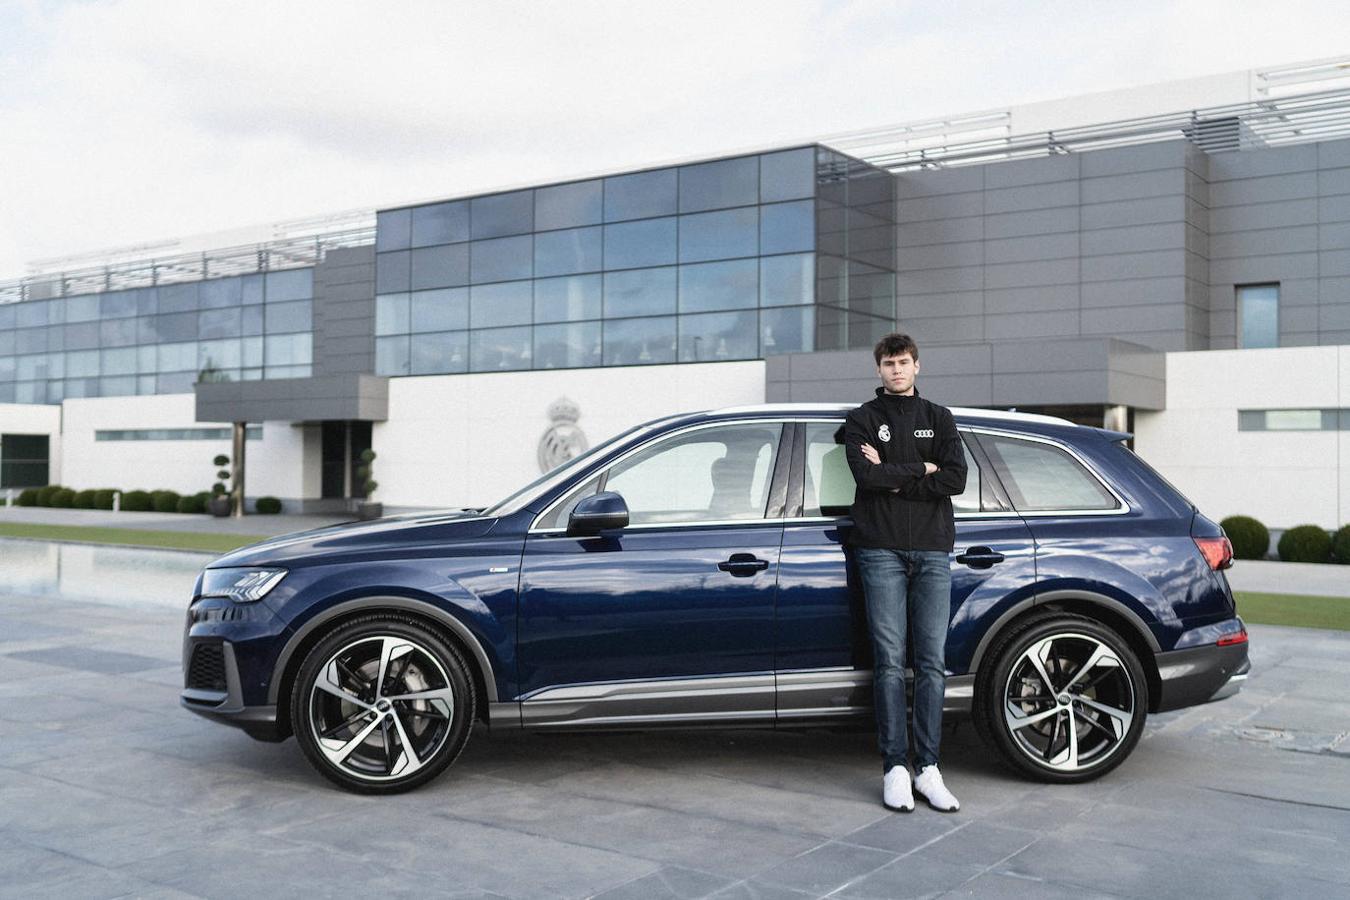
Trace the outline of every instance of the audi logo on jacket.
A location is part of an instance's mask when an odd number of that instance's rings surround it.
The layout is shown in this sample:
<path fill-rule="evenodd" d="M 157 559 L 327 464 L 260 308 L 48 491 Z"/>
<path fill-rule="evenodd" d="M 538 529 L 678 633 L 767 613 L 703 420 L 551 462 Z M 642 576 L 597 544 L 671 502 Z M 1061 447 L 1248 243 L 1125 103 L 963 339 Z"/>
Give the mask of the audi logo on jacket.
<path fill-rule="evenodd" d="M 850 542 L 856 546 L 896 549 L 953 551 L 955 541 L 955 525 L 951 498 L 965 492 L 967 473 L 965 450 L 950 410 L 919 396 L 917 387 L 912 395 L 891 395 L 878 386 L 875 397 L 848 414 L 843 429 L 845 454 L 857 486 L 852 511 L 854 526 Z M 875 448 L 882 462 L 870 463 L 860 449 L 865 442 Z M 925 476 L 924 462 L 934 463 L 939 471 Z"/>

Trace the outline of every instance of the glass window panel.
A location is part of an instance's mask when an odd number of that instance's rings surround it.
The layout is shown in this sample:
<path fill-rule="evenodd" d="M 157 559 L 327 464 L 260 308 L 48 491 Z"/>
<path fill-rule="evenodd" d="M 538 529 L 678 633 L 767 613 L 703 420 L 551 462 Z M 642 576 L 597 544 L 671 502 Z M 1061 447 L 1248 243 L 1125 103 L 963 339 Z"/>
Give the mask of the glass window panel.
<path fill-rule="evenodd" d="M 469 323 L 469 289 L 460 287 L 412 293 L 409 303 L 409 322 L 412 332 L 438 332 L 467 328 Z"/>
<path fill-rule="evenodd" d="M 138 362 L 137 360 L 137 371 L 143 373 L 152 373 L 156 371 L 157 363 L 156 347 L 153 345 L 145 345 L 137 347 Z"/>
<path fill-rule="evenodd" d="M 1240 348 L 1266 348 L 1279 346 L 1278 309 L 1279 286 L 1275 284 L 1240 286 L 1236 287 L 1239 344 Z"/>
<path fill-rule="evenodd" d="M 679 309 L 680 313 L 755 307 L 758 301 L 758 260 L 745 259 L 681 266 L 679 278 Z"/>
<path fill-rule="evenodd" d="M 142 395 L 151 395 L 155 393 L 156 387 L 156 375 L 141 375 L 137 377 L 137 394 Z"/>
<path fill-rule="evenodd" d="M 760 160 L 760 201 L 765 203 L 813 197 L 815 188 L 815 148 L 804 148 L 761 155 Z"/>
<path fill-rule="evenodd" d="M 157 394 L 170 394 L 191 393 L 196 379 L 196 372 L 185 372 L 162 374 L 157 377 Z"/>
<path fill-rule="evenodd" d="M 528 324 L 531 320 L 533 297 L 531 282 L 522 281 L 487 285 L 476 285 L 471 289 L 470 314 L 470 324 L 473 329 L 509 325 Z"/>
<path fill-rule="evenodd" d="M 537 188 L 535 192 L 535 208 L 534 229 L 545 230 L 595 224 L 601 222 L 603 199 L 602 182 L 597 180 Z"/>
<path fill-rule="evenodd" d="M 16 304 L 15 311 L 17 328 L 44 326 L 48 323 L 48 304 L 44 301 L 27 301 Z"/>
<path fill-rule="evenodd" d="M 760 305 L 765 307 L 810 304 L 814 299 L 814 256 L 810 254 L 790 255 L 765 257 L 760 260 Z"/>
<path fill-rule="evenodd" d="M 410 329 L 410 301 L 407 293 L 377 295 L 376 300 L 375 331 L 376 335 L 407 333 Z"/>
<path fill-rule="evenodd" d="M 1318 409 L 1285 409 L 1281 410 L 1264 410 L 1264 430 L 1275 431 L 1302 430 L 1320 430 L 1322 426 L 1322 411 Z"/>
<path fill-rule="evenodd" d="M 677 211 L 677 173 L 674 168 L 614 176 L 604 180 L 604 204 L 605 220 L 610 222 L 670 215 Z"/>
<path fill-rule="evenodd" d="M 104 319 L 132 317 L 136 315 L 136 298 L 133 293 L 120 291 L 104 293 L 99 297 L 100 317 Z"/>
<path fill-rule="evenodd" d="M 154 317 L 154 329 L 159 341 L 174 341 L 195 340 L 198 335 L 198 314 L 194 312 L 163 314 Z"/>
<path fill-rule="evenodd" d="M 390 253 L 377 254 L 376 287 L 377 293 L 391 293 L 408 290 L 410 286 L 410 264 L 411 254 L 407 250 Z"/>
<path fill-rule="evenodd" d="M 467 241 L 469 237 L 469 205 L 467 201 L 455 201 L 414 208 L 412 212 L 411 246 L 418 247 Z"/>
<path fill-rule="evenodd" d="M 45 330 L 46 334 L 46 349 L 50 351 L 65 349 L 65 328 L 70 326 L 50 326 Z M 36 337 L 41 335 L 41 331 L 35 330 L 29 333 Z M 17 346 L 30 346 L 37 347 L 37 343 L 31 344 L 18 343 Z"/>
<path fill-rule="evenodd" d="M 718 313 L 679 317 L 679 357 L 681 362 L 700 362 L 758 358 L 757 313 L 751 310 L 742 312 Z"/>
<path fill-rule="evenodd" d="M 138 289 L 134 292 L 136 297 L 137 310 L 137 314 L 141 316 L 152 315 L 158 312 L 158 292 L 155 287 Z"/>
<path fill-rule="evenodd" d="M 375 369 L 377 375 L 397 376 L 410 374 L 410 340 L 407 335 L 392 337 L 381 337 L 376 339 Z"/>
<path fill-rule="evenodd" d="M 814 201 L 808 200 L 760 206 L 760 252 L 764 254 L 810 251 L 814 249 Z"/>
<path fill-rule="evenodd" d="M 604 226 L 604 260 L 606 269 L 617 269 L 667 265 L 676 262 L 677 233 L 676 219 L 672 217 Z"/>
<path fill-rule="evenodd" d="M 15 332 L 11 329 L 0 328 L 0 357 L 6 356 L 14 353 L 16 349 L 16 339 Z"/>
<path fill-rule="evenodd" d="M 471 259 L 470 272 L 474 284 L 530 278 L 533 273 L 533 240 L 530 235 L 472 242 L 471 247 Z"/>
<path fill-rule="evenodd" d="M 137 320 L 133 318 L 124 318 L 100 321 L 100 345 L 104 347 L 118 347 L 131 346 L 137 343 Z"/>
<path fill-rule="evenodd" d="M 313 368 L 309 365 L 296 365 L 294 366 L 284 366 L 278 367 L 268 366 L 265 370 L 265 379 L 298 378 L 307 378 L 311 376 Z"/>
<path fill-rule="evenodd" d="M 527 233 L 533 231 L 533 200 L 532 191 L 528 190 L 475 198 L 471 202 L 471 236 L 475 239 L 490 238 Z"/>
<path fill-rule="evenodd" d="M 198 308 L 199 283 L 194 282 L 180 284 L 162 285 L 157 288 L 158 294 L 158 310 L 162 313 L 168 313 L 195 312 Z"/>
<path fill-rule="evenodd" d="M 617 463 L 609 472 L 605 488 L 623 495 L 632 524 L 758 519 L 764 517 L 782 425 L 775 423 L 735 425 L 704 429 L 662 440 Z"/>
<path fill-rule="evenodd" d="M 411 342 L 410 374 L 416 375 L 429 374 L 460 373 L 467 371 L 468 365 L 468 332 L 461 331 L 412 335 Z"/>
<path fill-rule="evenodd" d="M 802 513 L 806 516 L 844 516 L 849 514 L 854 497 L 856 485 L 845 456 L 845 449 L 842 443 L 835 443 L 841 430 L 841 422 L 835 421 L 826 423 L 809 423 L 806 427 L 806 461 Z"/>
<path fill-rule="evenodd" d="M 602 275 L 592 274 L 557 278 L 540 279 L 534 282 L 534 322 L 572 321 L 601 318 L 601 297 Z"/>
<path fill-rule="evenodd" d="M 262 335 L 264 328 L 264 306 L 243 306 L 240 311 L 240 335 Z"/>
<path fill-rule="evenodd" d="M 237 336 L 240 332 L 241 312 L 239 308 L 206 309 L 198 314 L 198 337 L 203 340 Z M 267 315 L 271 316 L 273 307 L 269 306 Z M 307 305 L 309 301 L 303 301 Z M 294 304 L 282 304 L 286 306 Z"/>
<path fill-rule="evenodd" d="M 211 280 L 202 282 L 199 291 L 199 301 L 202 309 L 238 306 L 242 301 L 242 282 L 237 277 Z"/>
<path fill-rule="evenodd" d="M 253 274 L 241 277 L 241 302 L 245 305 L 252 305 L 264 303 L 264 283 L 262 274 Z"/>
<path fill-rule="evenodd" d="M 260 368 L 246 368 L 241 370 L 239 378 L 243 381 L 254 381 L 263 380 L 263 370 Z"/>
<path fill-rule="evenodd" d="M 1064 450 L 1049 444 L 990 435 L 981 436 L 981 443 L 989 449 L 991 460 L 1016 509 L 1022 511 L 1073 510 L 1103 510 L 1116 508 L 1118 503 L 1096 478 Z"/>
<path fill-rule="evenodd" d="M 749 156 L 681 167 L 679 171 L 679 209 L 681 213 L 755 204 L 759 201 L 758 185 L 759 175 L 758 157 Z"/>
<path fill-rule="evenodd" d="M 198 346 L 198 367 L 200 371 L 219 370 L 231 370 L 240 368 L 242 364 L 242 348 L 240 339 L 227 339 L 225 340 L 201 341 Z"/>
<path fill-rule="evenodd" d="M 639 365 L 675 362 L 676 356 L 676 317 L 664 317 L 606 320 L 603 327 L 604 365 Z"/>
<path fill-rule="evenodd" d="M 240 340 L 241 350 L 241 365 L 245 367 L 261 367 L 263 363 L 263 337 L 248 337 Z"/>
<path fill-rule="evenodd" d="M 766 309 L 760 312 L 760 356 L 766 356 L 787 353 L 812 351 L 814 342 L 814 306 L 798 306 Z"/>
<path fill-rule="evenodd" d="M 410 245 L 411 223 L 411 214 L 409 209 L 398 209 L 377 212 L 377 226 L 376 247 L 377 251 L 391 251 L 407 249 Z"/>
<path fill-rule="evenodd" d="M 758 210 L 754 207 L 737 209 L 679 217 L 679 258 L 682 263 L 756 255 L 758 251 Z"/>
<path fill-rule="evenodd" d="M 309 299 L 313 297 L 313 268 L 300 268 L 266 273 L 265 279 L 265 293 L 267 303 L 292 300 Z"/>
<path fill-rule="evenodd" d="M 195 342 L 185 342 L 161 344 L 158 348 L 156 370 L 161 373 L 190 371 L 195 373 L 197 366 L 197 346 Z"/>
<path fill-rule="evenodd" d="M 470 333 L 471 353 L 471 371 L 479 372 L 529 369 L 531 365 L 532 347 L 531 328 L 526 327 L 479 330 Z"/>
<path fill-rule="evenodd" d="M 604 277 L 604 317 L 609 318 L 670 314 L 676 312 L 677 283 L 677 269 L 673 267 L 639 269 L 607 273 Z"/>
<path fill-rule="evenodd" d="M 267 335 L 264 340 L 264 365 L 269 368 L 276 365 L 286 366 L 293 365 L 308 365 L 312 363 L 312 338 L 310 334 L 287 334 L 283 335 Z"/>
<path fill-rule="evenodd" d="M 534 365 L 536 369 L 589 367 L 602 365 L 602 342 L 601 323 L 597 321 L 535 326 L 534 332 Z"/>
<path fill-rule="evenodd" d="M 411 250 L 411 267 L 410 284 L 414 290 L 464 285 L 469 281 L 469 260 L 468 245 L 456 244 Z"/>
<path fill-rule="evenodd" d="M 132 395 L 136 394 L 136 378 L 132 375 L 122 377 L 109 377 L 101 378 L 99 390 L 101 397 Z"/>
<path fill-rule="evenodd" d="M 7 382 L 15 380 L 21 368 L 20 363 L 21 358 L 11 356 L 0 357 L 0 381 Z M 23 377 L 30 380 L 36 377 L 31 372 Z"/>
<path fill-rule="evenodd" d="M 598 271 L 602 268 L 602 236 L 600 227 L 589 227 L 541 233 L 534 235 L 534 274 L 539 277 Z"/>
<path fill-rule="evenodd" d="M 68 378 L 63 384 L 62 398 L 77 398 L 89 396 L 97 396 L 97 379 L 78 378 L 74 379 Z"/>
<path fill-rule="evenodd" d="M 95 348 L 99 346 L 101 333 L 100 323 L 94 322 L 67 325 L 63 327 L 65 349 L 76 350 Z M 17 342 L 18 347 L 34 346 L 37 339 L 41 337 L 41 332 L 37 330 L 26 332 L 21 332 Z"/>
<path fill-rule="evenodd" d="M 6 331 L 16 327 L 16 304 L 0 304 L 0 331 Z M 93 307 L 93 314 L 88 318 L 95 318 L 97 315 L 97 304 L 95 303 Z M 85 300 L 89 298 L 77 297 L 71 298 L 66 302 Z"/>
<path fill-rule="evenodd" d="M 265 307 L 265 330 L 268 334 L 312 330 L 311 300 L 301 300 L 283 303 L 268 302 Z"/>

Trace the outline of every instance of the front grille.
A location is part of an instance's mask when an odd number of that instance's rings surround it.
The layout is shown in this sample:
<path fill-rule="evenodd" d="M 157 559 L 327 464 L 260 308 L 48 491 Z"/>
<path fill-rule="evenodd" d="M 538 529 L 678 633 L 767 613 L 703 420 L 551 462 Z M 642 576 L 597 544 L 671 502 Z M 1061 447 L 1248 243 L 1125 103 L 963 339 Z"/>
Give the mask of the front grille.
<path fill-rule="evenodd" d="M 221 643 L 201 643 L 194 647 L 186 678 L 186 688 L 193 689 L 215 691 L 223 691 L 227 690 L 223 649 Z"/>

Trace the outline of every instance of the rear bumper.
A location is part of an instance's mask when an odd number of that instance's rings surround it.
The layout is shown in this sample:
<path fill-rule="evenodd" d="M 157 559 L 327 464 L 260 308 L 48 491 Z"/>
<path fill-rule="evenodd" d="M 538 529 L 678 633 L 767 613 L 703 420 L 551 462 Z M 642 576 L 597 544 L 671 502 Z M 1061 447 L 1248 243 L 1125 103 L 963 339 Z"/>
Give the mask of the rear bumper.
<path fill-rule="evenodd" d="M 1155 654 L 1162 689 L 1154 712 L 1162 712 L 1196 705 L 1232 696 L 1240 690 L 1249 674 L 1248 643 L 1243 643 L 1224 646 L 1209 645 Z"/>

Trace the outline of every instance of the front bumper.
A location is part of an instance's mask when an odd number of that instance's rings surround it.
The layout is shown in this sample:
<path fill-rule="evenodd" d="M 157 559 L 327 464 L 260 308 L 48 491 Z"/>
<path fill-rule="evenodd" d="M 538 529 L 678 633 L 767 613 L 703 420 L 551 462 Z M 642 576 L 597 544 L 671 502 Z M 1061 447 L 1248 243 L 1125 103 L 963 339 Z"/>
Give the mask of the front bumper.
<path fill-rule="evenodd" d="M 1156 659 L 1161 685 L 1160 697 L 1154 711 L 1161 712 L 1183 708 L 1229 697 L 1237 693 L 1246 681 L 1251 668 L 1248 656 L 1248 644 L 1244 642 L 1225 646 L 1209 645 L 1158 653 Z"/>
<path fill-rule="evenodd" d="M 214 721 L 241 728 L 254 738 L 266 741 L 283 741 L 288 733 L 278 725 L 276 705 L 246 706 L 243 700 L 238 666 L 232 644 L 227 641 L 196 641 L 190 646 L 185 664 L 185 687 L 180 694 L 180 706 Z"/>
<path fill-rule="evenodd" d="M 184 688 L 179 695 L 182 707 L 212 720 L 241 728 L 258 740 L 281 741 L 290 733 L 285 722 L 277 723 L 277 706 L 258 702 L 265 698 L 266 679 L 272 669 L 267 652 L 284 632 L 284 626 L 265 605 L 258 603 L 243 605 L 221 598 L 198 598 L 189 607 L 184 637 L 182 663 Z"/>

